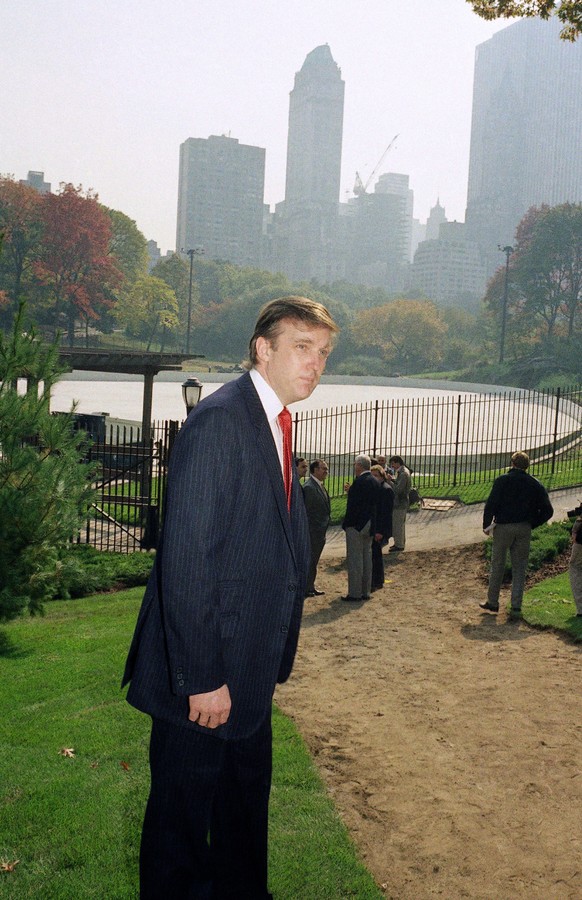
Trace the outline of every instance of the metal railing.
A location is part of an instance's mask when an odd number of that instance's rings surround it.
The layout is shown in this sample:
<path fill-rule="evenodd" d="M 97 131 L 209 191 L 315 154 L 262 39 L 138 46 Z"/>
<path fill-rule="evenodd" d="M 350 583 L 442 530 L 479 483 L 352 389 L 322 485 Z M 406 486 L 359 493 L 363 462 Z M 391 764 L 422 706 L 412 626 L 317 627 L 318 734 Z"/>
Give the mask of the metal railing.
<path fill-rule="evenodd" d="M 359 453 L 400 455 L 414 472 L 415 483 L 426 494 L 430 489 L 459 487 L 488 481 L 506 469 L 511 452 L 524 449 L 532 459 L 532 474 L 541 477 L 559 472 L 565 484 L 580 484 L 582 461 L 582 386 L 557 391 L 514 391 L 484 394 L 461 393 L 455 396 L 386 401 L 294 413 L 294 454 L 312 460 L 320 456 L 327 460 L 330 472 L 327 482 L 332 500 L 342 496 L 344 482 L 351 479 L 354 457 Z M 169 421 L 152 425 L 152 438 L 144 445 L 138 428 L 111 426 L 92 443 L 89 458 L 99 463 L 92 514 L 79 538 L 101 549 L 127 552 L 154 548 L 163 513 L 168 461 L 180 423 Z"/>

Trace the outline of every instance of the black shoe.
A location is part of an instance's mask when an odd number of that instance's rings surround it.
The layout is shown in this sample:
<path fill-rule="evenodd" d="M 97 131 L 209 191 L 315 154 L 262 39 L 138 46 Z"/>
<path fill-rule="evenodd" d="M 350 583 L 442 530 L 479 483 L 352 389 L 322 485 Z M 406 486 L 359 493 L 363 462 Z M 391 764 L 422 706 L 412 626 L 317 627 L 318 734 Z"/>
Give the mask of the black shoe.
<path fill-rule="evenodd" d="M 315 596 L 323 596 L 325 593 L 325 591 L 319 590 L 316 588 L 314 588 L 312 592 L 312 595 Z"/>
<path fill-rule="evenodd" d="M 389 550 L 388 552 L 403 552 L 404 550 L 404 548 L 402 547 L 392 546 Z"/>
<path fill-rule="evenodd" d="M 510 618 L 521 618 L 522 615 L 521 608 L 516 608 L 512 607 L 510 610 L 509 615 Z"/>
<path fill-rule="evenodd" d="M 347 595 L 340 598 L 342 601 L 353 602 L 361 602 L 363 598 L 361 597 L 355 597 L 350 595 Z"/>
<path fill-rule="evenodd" d="M 361 600 L 364 601 L 368 600 L 370 599 L 370 595 L 362 595 Z"/>
<path fill-rule="evenodd" d="M 487 601 L 487 602 L 479 604 L 480 608 L 491 612 L 496 613 L 499 611 L 499 605 L 495 606 L 491 604 Z"/>

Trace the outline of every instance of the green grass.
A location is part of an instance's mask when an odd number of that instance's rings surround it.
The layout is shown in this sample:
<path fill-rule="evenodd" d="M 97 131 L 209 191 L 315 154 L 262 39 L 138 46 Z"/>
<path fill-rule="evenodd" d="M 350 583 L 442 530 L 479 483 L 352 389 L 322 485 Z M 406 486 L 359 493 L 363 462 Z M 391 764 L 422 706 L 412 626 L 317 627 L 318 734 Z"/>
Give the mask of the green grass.
<path fill-rule="evenodd" d="M 452 479 L 445 481 L 429 476 L 413 475 L 413 483 L 423 497 L 446 499 L 458 499 L 464 504 L 469 505 L 486 501 L 488 497 L 495 479 L 501 473 L 497 471 L 489 473 L 480 470 L 478 477 L 483 480 L 466 484 L 461 483 L 453 484 Z M 575 465 L 569 464 L 563 467 L 558 464 L 554 473 L 546 474 L 536 471 L 536 467 L 532 466 L 531 472 L 549 491 L 580 486 L 580 494 L 582 498 L 582 462 Z M 340 524 L 345 514 L 346 496 L 343 492 L 343 484 L 346 479 L 336 478 L 329 480 L 326 486 L 331 497 L 332 525 Z"/>
<path fill-rule="evenodd" d="M 537 584 L 525 594 L 522 610 L 523 617 L 528 623 L 540 627 L 552 628 L 566 633 L 577 642 L 582 641 L 582 619 L 576 618 L 576 610 L 571 591 L 568 573 L 566 572 Z"/>
<path fill-rule="evenodd" d="M 137 861 L 140 830 L 148 787 L 147 749 L 150 721 L 127 705 L 119 688 L 120 674 L 143 591 L 142 587 L 120 593 L 47 604 L 45 617 L 13 621 L 0 631 L 0 862 L 20 861 L 13 872 L 0 872 L 0 897 L 69 900 L 137 897 Z M 272 802 L 270 885 L 278 900 L 360 898 L 379 898 L 383 896 L 362 864 L 321 783 L 306 748 L 290 721 L 276 711 L 274 721 L 275 767 Z M 60 755 L 62 748 L 75 748 L 73 759 Z"/>

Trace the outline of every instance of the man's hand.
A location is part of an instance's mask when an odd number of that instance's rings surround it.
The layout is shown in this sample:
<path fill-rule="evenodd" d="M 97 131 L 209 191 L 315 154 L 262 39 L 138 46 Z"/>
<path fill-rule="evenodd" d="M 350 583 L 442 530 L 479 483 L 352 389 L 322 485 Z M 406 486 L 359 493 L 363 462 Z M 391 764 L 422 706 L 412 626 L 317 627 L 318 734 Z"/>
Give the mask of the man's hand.
<path fill-rule="evenodd" d="M 231 707 L 231 701 L 229 687 L 225 684 L 215 691 L 189 696 L 189 719 L 204 727 L 213 729 L 227 722 Z"/>

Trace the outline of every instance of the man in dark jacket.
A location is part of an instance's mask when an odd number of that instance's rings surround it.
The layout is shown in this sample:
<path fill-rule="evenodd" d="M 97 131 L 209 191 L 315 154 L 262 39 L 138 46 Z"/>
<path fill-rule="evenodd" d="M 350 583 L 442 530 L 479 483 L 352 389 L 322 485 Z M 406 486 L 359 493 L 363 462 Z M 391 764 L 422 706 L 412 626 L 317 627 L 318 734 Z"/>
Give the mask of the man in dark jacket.
<path fill-rule="evenodd" d="M 550 519 L 553 514 L 553 509 L 546 490 L 537 480 L 527 473 L 529 458 L 526 453 L 520 451 L 513 454 L 509 471 L 495 480 L 484 510 L 483 529 L 489 534 L 493 525 L 493 545 L 487 602 L 479 605 L 484 609 L 496 613 L 499 608 L 499 595 L 504 574 L 506 557 L 509 549 L 512 566 L 511 612 L 519 616 L 522 603 L 532 530 Z"/>
<path fill-rule="evenodd" d="M 380 487 L 371 474 L 371 461 L 369 456 L 361 455 L 356 458 L 354 466 L 355 479 L 351 485 L 345 485 L 348 492 L 346 512 L 342 525 L 346 535 L 346 546 L 348 573 L 348 594 L 341 600 L 350 601 L 357 601 L 369 599 L 371 593 L 372 571 L 372 541 L 375 530 L 376 509 L 379 496 Z"/>
<path fill-rule="evenodd" d="M 326 534 L 330 521 L 331 506 L 330 499 L 324 484 L 328 471 L 328 465 L 324 460 L 318 459 L 309 464 L 310 476 L 302 486 L 309 528 L 310 544 L 311 549 L 309 570 L 306 591 L 306 597 L 320 596 L 325 593 L 316 587 L 315 582 L 317 571 L 317 566 L 326 541 Z"/>

